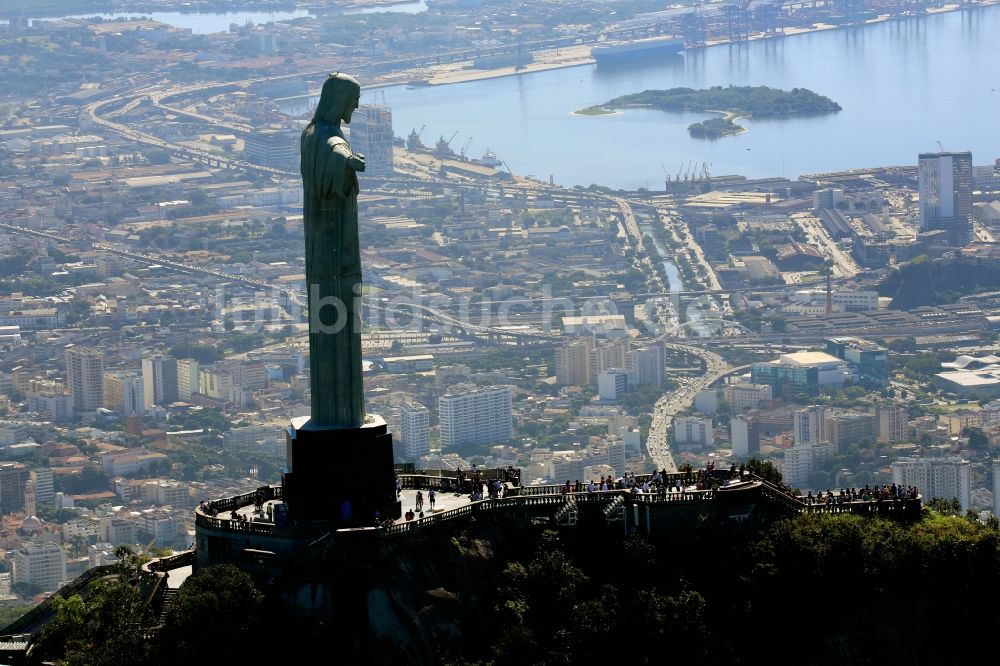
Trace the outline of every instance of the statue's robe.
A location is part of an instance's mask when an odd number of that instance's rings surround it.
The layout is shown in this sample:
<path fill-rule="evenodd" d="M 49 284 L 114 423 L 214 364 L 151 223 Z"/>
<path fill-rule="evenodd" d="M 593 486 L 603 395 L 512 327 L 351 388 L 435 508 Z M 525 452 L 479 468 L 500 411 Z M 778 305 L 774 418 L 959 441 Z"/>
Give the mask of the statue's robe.
<path fill-rule="evenodd" d="M 360 305 L 362 276 L 358 232 L 357 195 L 359 189 L 357 175 L 348 162 L 353 152 L 337 124 L 318 120 L 305 129 L 301 139 L 301 170 L 304 186 L 305 261 L 309 316 L 311 411 L 311 425 L 322 427 L 358 427 L 364 422 L 364 403 L 362 377 Z"/>

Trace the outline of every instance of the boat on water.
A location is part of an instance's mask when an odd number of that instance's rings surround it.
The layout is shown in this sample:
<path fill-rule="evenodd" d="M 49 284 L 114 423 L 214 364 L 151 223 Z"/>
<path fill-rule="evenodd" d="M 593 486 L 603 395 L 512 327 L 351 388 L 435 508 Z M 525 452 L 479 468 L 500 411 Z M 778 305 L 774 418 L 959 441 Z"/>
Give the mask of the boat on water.
<path fill-rule="evenodd" d="M 496 168 L 500 163 L 495 153 L 488 149 L 487 150 L 479 161 L 481 165 L 493 168 Z"/>
<path fill-rule="evenodd" d="M 645 58 L 656 55 L 669 56 L 681 53 L 684 48 L 684 39 L 672 37 L 652 37 L 642 39 L 614 41 L 597 44 L 591 48 L 591 56 L 600 64 L 604 63 L 621 62 Z"/>

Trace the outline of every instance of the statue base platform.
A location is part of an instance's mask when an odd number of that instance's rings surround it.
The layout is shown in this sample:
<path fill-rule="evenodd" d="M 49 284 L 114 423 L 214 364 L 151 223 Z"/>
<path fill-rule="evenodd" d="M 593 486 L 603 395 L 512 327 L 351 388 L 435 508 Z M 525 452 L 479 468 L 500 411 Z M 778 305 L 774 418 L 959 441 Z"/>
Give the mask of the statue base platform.
<path fill-rule="evenodd" d="M 373 526 L 375 511 L 379 512 L 382 519 L 401 517 L 401 504 L 396 498 L 394 483 L 395 475 L 391 433 L 382 417 L 368 415 L 366 423 L 359 427 L 313 427 L 307 417 L 294 418 L 286 432 L 287 467 L 282 475 L 283 495 L 292 519 L 298 523 L 327 521 L 347 527 Z M 351 518 L 343 519 L 348 512 Z"/>

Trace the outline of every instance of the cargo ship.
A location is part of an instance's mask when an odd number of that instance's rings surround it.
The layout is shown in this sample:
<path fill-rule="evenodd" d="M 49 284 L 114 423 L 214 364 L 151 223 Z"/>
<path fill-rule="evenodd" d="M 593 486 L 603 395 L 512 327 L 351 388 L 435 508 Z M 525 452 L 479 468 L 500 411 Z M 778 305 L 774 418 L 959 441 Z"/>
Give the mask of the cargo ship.
<path fill-rule="evenodd" d="M 598 64 L 618 62 L 648 58 L 652 56 L 670 56 L 682 53 L 684 46 L 683 39 L 671 37 L 654 37 L 641 39 L 608 42 L 596 45 L 591 48 L 591 55 Z"/>

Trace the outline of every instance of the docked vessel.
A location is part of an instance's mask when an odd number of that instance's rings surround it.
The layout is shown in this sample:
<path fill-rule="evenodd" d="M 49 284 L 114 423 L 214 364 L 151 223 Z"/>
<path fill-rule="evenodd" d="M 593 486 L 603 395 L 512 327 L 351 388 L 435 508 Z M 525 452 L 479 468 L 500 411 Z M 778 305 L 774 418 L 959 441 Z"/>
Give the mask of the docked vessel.
<path fill-rule="evenodd" d="M 653 37 L 641 39 L 608 42 L 596 45 L 591 48 L 591 55 L 599 64 L 647 58 L 651 56 L 669 56 L 681 53 L 684 47 L 683 39 L 671 37 Z"/>
<path fill-rule="evenodd" d="M 496 154 L 488 148 L 482 157 L 478 162 L 484 166 L 495 168 L 501 163 L 497 158 Z"/>

